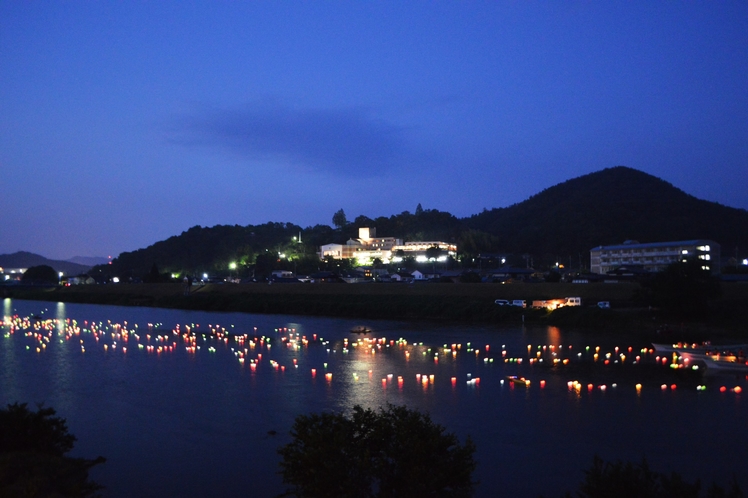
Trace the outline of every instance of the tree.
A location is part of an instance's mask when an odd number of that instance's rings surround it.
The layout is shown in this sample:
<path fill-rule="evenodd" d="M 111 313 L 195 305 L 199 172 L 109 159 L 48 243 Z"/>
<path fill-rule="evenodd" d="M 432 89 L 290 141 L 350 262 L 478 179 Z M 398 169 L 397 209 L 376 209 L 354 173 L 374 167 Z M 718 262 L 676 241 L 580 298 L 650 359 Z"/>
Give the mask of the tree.
<path fill-rule="evenodd" d="M 415 215 L 418 216 L 422 215 L 424 210 L 423 209 L 420 203 L 418 203 L 418 204 L 415 211 Z"/>
<path fill-rule="evenodd" d="M 595 455 L 592 467 L 585 472 L 585 480 L 579 485 L 578 498 L 627 498 L 635 496 L 642 498 L 667 498 L 671 497 L 692 498 L 700 498 L 701 483 L 698 479 L 693 483 L 685 482 L 680 474 L 673 472 L 670 476 L 651 470 L 644 459 L 641 464 L 633 464 L 629 462 L 605 462 L 599 457 Z M 740 498 L 744 495 L 734 479 L 727 491 L 715 483 L 706 492 L 705 498 Z"/>
<path fill-rule="evenodd" d="M 440 256 L 441 256 L 443 252 L 441 248 L 437 245 L 434 245 L 426 249 L 426 258 L 429 260 L 438 260 Z"/>
<path fill-rule="evenodd" d="M 55 409 L 39 406 L 35 412 L 28 409 L 27 404 L 13 403 L 0 411 L 0 496 L 59 496 L 84 497 L 93 495 L 102 486 L 88 480 L 88 472 L 93 466 L 106 462 L 102 456 L 92 460 L 65 456 L 73 447 L 76 437 L 68 433 L 66 420 L 55 416 Z"/>
<path fill-rule="evenodd" d="M 40 265 L 28 268 L 24 273 L 21 279 L 23 282 L 32 283 L 41 283 L 58 284 L 58 273 L 51 267 L 47 265 Z"/>
<path fill-rule="evenodd" d="M 338 413 L 324 413 L 298 416 L 291 431 L 292 441 L 279 449 L 281 472 L 284 482 L 291 486 L 290 493 L 300 497 L 357 497 L 434 496 L 472 496 L 474 483 L 470 479 L 476 465 L 473 459 L 475 446 L 470 437 L 462 446 L 454 434 L 446 433 L 443 427 L 432 422 L 429 416 L 406 407 L 389 405 L 376 411 L 356 405 L 349 417 Z"/>
<path fill-rule="evenodd" d="M 342 208 L 334 214 L 332 219 L 333 225 L 340 229 L 344 228 L 348 224 L 346 216 Z"/>
<path fill-rule="evenodd" d="M 642 284 L 646 299 L 656 306 L 686 316 L 697 316 L 707 311 L 709 300 L 721 297 L 721 288 L 719 279 L 703 268 L 701 262 L 696 259 L 687 259 L 686 261 L 673 263 L 664 270 L 656 274 L 648 281 Z"/>
<path fill-rule="evenodd" d="M 147 283 L 158 283 L 164 281 L 164 279 L 160 272 L 156 263 L 153 264 L 149 272 L 143 277 L 143 281 Z"/>

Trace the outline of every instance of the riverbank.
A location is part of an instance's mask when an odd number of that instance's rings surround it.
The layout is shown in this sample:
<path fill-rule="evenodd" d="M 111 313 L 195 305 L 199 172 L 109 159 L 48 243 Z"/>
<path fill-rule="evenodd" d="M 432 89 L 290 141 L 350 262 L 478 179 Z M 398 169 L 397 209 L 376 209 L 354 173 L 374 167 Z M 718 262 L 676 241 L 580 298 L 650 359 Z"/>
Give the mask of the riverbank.
<path fill-rule="evenodd" d="M 748 329 L 744 324 L 741 310 L 748 309 L 748 286 L 725 285 L 722 298 L 713 304 L 714 311 L 708 319 L 700 322 L 687 322 L 637 304 L 635 300 L 638 284 L 630 283 L 583 285 L 562 283 L 494 285 L 484 284 L 212 284 L 192 287 L 188 296 L 182 284 L 125 284 L 38 288 L 17 286 L 2 286 L 2 296 L 21 299 L 197 310 L 360 318 L 368 319 L 452 321 L 463 323 L 543 323 L 560 326 L 620 328 L 648 334 L 665 330 L 690 338 L 706 333 L 732 337 L 748 337 Z M 569 296 L 581 297 L 583 306 L 562 308 L 554 312 L 509 306 L 499 306 L 494 303 L 495 299 L 525 300 L 529 306 L 533 300 L 558 298 Z M 611 309 L 599 309 L 595 304 L 600 301 L 611 302 Z"/>

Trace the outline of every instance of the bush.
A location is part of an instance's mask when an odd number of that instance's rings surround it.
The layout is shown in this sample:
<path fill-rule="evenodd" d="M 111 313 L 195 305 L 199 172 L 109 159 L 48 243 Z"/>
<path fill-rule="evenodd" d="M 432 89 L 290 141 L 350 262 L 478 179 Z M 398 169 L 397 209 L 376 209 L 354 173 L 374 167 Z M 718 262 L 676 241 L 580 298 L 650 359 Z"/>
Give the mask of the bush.
<path fill-rule="evenodd" d="M 88 479 L 88 469 L 105 461 L 102 456 L 92 460 L 64 456 L 73 448 L 75 437 L 68 433 L 65 420 L 55 416 L 55 409 L 39 406 L 36 412 L 29 410 L 26 404 L 15 403 L 0 411 L 0 496 L 49 496 L 82 497 L 91 496 L 102 487 Z"/>
<path fill-rule="evenodd" d="M 51 267 L 47 265 L 38 265 L 40 266 L 29 267 L 24 273 L 21 280 L 26 283 L 33 283 L 58 284 L 58 273 Z"/>
<path fill-rule="evenodd" d="M 687 483 L 678 473 L 673 473 L 669 476 L 651 470 L 644 459 L 641 464 L 633 464 L 629 462 L 606 462 L 595 455 L 592 467 L 585 472 L 585 480 L 581 483 L 577 494 L 578 498 L 628 498 L 632 497 L 643 498 L 700 498 L 701 483 L 697 480 L 693 483 Z M 744 495 L 735 481 L 727 491 L 714 483 L 704 496 L 708 498 L 740 498 Z M 566 498 L 571 496 L 568 492 Z"/>
<path fill-rule="evenodd" d="M 428 416 L 407 408 L 389 405 L 387 409 L 380 408 L 378 412 L 356 405 L 350 417 L 340 414 L 326 413 L 297 416 L 291 432 L 293 441 L 278 450 L 282 458 L 280 465 L 284 482 L 293 488 L 287 493 L 302 497 L 356 497 L 433 496 L 456 497 L 471 496 L 473 491 L 471 477 L 476 465 L 472 457 L 476 447 L 470 438 L 461 446 L 455 434 L 446 434 L 443 427 L 432 422 Z"/>

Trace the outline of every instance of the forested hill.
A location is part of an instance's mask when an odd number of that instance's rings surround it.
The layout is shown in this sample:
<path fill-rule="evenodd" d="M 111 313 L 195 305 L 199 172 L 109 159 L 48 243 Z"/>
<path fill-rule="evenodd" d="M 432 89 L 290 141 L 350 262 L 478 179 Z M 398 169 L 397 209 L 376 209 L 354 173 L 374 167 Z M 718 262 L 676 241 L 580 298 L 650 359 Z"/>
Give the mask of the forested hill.
<path fill-rule="evenodd" d="M 748 211 L 698 199 L 653 176 L 631 168 L 618 166 L 572 179 L 547 189 L 514 206 L 489 210 L 463 220 L 467 227 L 498 236 L 505 251 L 555 255 L 562 258 L 587 254 L 590 249 L 599 245 L 618 244 L 630 239 L 646 242 L 698 239 L 711 239 L 721 244 L 723 256 L 734 255 L 736 247 L 748 248 Z"/>
<path fill-rule="evenodd" d="M 536 268 L 543 269 L 557 262 L 588 265 L 590 248 L 600 245 L 618 244 L 628 240 L 647 242 L 698 239 L 710 239 L 720 243 L 724 257 L 735 256 L 735 247 L 740 247 L 742 256 L 748 246 L 748 211 L 698 199 L 651 175 L 629 168 L 619 166 L 576 178 L 547 189 L 522 202 L 506 208 L 493 209 L 461 220 L 449 213 L 417 206 L 415 211 L 372 219 L 361 215 L 352 220 L 344 220 L 336 229 L 324 224 L 304 228 L 291 223 L 267 223 L 263 225 L 196 227 L 140 250 L 119 255 L 107 270 L 135 276 L 145 275 L 155 264 L 161 272 L 228 272 L 229 265 L 235 264 L 239 274 L 282 268 L 308 272 L 324 269 L 316 255 L 320 245 L 356 238 L 360 227 L 375 227 L 378 236 L 396 237 L 408 241 L 441 241 L 455 243 L 467 264 L 477 260 L 477 254 L 500 253 L 508 256 L 510 265 L 524 265 L 526 255 Z"/>

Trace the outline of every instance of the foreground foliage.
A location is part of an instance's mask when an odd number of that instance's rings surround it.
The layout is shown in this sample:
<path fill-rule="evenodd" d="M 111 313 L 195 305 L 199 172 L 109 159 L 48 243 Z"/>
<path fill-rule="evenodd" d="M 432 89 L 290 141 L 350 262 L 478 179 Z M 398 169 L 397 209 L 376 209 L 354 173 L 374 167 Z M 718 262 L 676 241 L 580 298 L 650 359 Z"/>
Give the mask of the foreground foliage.
<path fill-rule="evenodd" d="M 727 490 L 715 484 L 708 488 L 705 495 L 701 495 L 701 484 L 699 479 L 692 483 L 685 481 L 679 474 L 675 473 L 668 475 L 651 470 L 644 459 L 641 464 L 633 464 L 629 462 L 606 462 L 595 455 L 592 467 L 585 472 L 585 480 L 581 483 L 577 494 L 578 498 L 628 498 L 632 497 L 645 498 L 713 498 L 742 498 L 744 495 L 736 482 L 732 482 Z M 567 493 L 566 498 L 573 496 Z"/>
<path fill-rule="evenodd" d="M 91 496 L 102 487 L 88 479 L 88 472 L 92 467 L 106 461 L 102 456 L 92 460 L 64 455 L 72 450 L 76 437 L 68 433 L 65 420 L 56 416 L 53 408 L 38 407 L 37 411 L 29 410 L 26 403 L 21 404 L 15 403 L 0 411 L 0 496 L 45 497 L 49 496 L 72 497 L 82 497 Z"/>
<path fill-rule="evenodd" d="M 469 436 L 464 445 L 460 445 L 457 437 L 431 421 L 428 415 L 404 407 L 389 405 L 376 411 L 356 405 L 350 417 L 341 414 L 327 413 L 298 416 L 291 431 L 292 442 L 280 448 L 282 476 L 285 483 L 291 486 L 288 494 L 304 497 L 375 497 L 420 496 L 468 497 L 473 493 L 472 473 L 476 465 L 473 459 L 475 446 Z"/>

